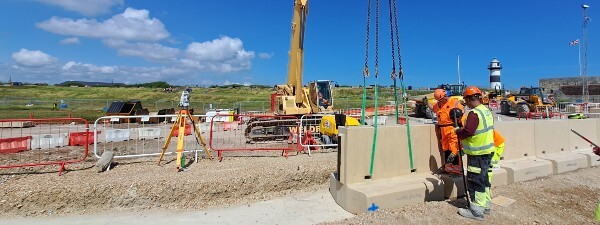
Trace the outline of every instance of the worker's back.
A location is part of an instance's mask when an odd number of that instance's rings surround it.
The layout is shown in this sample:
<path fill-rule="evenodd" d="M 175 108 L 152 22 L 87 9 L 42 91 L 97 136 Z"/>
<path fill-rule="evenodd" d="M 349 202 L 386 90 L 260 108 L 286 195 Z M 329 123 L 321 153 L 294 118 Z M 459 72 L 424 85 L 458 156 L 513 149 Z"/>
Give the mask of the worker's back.
<path fill-rule="evenodd" d="M 438 124 L 441 125 L 450 125 L 454 123 L 453 118 L 450 117 L 450 111 L 455 108 L 458 108 L 464 111 L 464 107 L 463 106 L 460 102 L 459 100 L 452 98 L 448 98 L 448 99 L 445 104 L 441 105 L 440 107 L 438 102 L 434 105 L 433 109 L 436 114 L 438 120 Z"/>

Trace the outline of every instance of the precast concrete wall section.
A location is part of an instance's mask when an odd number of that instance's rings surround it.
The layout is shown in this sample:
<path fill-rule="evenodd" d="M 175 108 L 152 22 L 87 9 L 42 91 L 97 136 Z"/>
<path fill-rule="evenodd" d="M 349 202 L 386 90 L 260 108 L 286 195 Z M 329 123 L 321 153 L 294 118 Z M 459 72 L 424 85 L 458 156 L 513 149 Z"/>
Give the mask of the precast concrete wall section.
<path fill-rule="evenodd" d="M 413 169 L 410 165 L 409 152 L 407 141 L 407 130 L 405 125 L 379 126 L 373 166 L 373 174 L 369 174 L 373 141 L 374 127 L 370 126 L 344 127 L 339 128 L 341 140 L 339 152 L 339 170 L 330 175 L 330 191 L 336 202 L 346 210 L 356 214 L 384 208 L 395 208 L 424 202 L 458 198 L 465 194 L 461 176 L 452 176 L 438 173 L 444 162 L 438 139 L 438 132 L 434 125 L 411 125 Z M 573 129 L 597 144 L 600 139 L 600 119 L 586 119 L 584 120 L 536 120 L 496 122 L 494 126 L 506 139 L 504 154 L 499 164 L 500 168 L 494 170 L 493 186 L 506 185 L 516 182 L 526 181 L 579 169 L 600 165 L 600 157 L 593 154 L 591 145 L 569 130 Z"/>

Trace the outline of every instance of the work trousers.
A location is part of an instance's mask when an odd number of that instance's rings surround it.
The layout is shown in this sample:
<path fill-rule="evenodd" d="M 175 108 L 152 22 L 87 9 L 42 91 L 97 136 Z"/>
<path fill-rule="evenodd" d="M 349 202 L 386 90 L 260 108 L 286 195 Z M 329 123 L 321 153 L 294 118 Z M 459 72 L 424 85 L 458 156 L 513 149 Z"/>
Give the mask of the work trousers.
<path fill-rule="evenodd" d="M 489 188 L 491 187 L 488 172 L 490 168 L 492 154 L 486 155 L 467 155 L 467 188 L 471 202 L 471 207 L 479 211 L 489 207 L 490 203 Z"/>
<path fill-rule="evenodd" d="M 492 156 L 490 166 L 488 172 L 488 177 L 490 185 L 490 186 L 486 188 L 486 194 L 488 198 L 488 209 L 491 205 L 491 194 L 492 196 L 491 190 L 491 186 L 493 174 L 493 169 L 498 166 L 497 165 L 503 152 L 505 144 L 503 143 L 498 146 L 495 147 L 495 152 L 491 154 Z"/>

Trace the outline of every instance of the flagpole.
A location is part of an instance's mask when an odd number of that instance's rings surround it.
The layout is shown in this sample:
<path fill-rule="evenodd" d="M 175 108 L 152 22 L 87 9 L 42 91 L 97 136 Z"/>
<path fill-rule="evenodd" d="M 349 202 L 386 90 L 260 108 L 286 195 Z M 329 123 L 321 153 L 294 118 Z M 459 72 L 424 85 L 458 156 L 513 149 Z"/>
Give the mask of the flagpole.
<path fill-rule="evenodd" d="M 578 44 L 578 54 L 579 70 L 579 74 L 580 78 L 582 76 L 582 72 L 581 57 L 581 46 L 578 42 L 577 46 Z"/>

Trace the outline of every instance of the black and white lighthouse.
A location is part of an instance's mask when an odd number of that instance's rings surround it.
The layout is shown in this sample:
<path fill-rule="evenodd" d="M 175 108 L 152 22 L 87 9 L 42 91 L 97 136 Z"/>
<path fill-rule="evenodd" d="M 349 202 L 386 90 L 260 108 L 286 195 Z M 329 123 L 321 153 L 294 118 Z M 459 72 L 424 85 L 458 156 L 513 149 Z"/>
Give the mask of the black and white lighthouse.
<path fill-rule="evenodd" d="M 502 88 L 501 78 L 500 80 L 502 65 L 501 67 L 500 61 L 498 61 L 495 57 L 490 63 L 488 69 L 489 71 L 490 69 L 490 85 L 491 89 L 496 91 L 500 91 L 504 88 Z"/>

